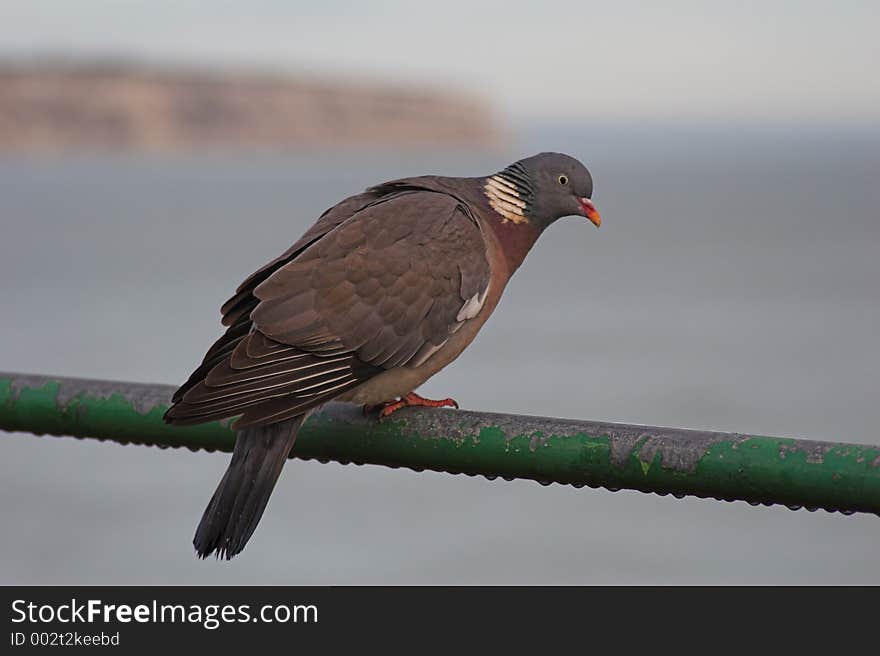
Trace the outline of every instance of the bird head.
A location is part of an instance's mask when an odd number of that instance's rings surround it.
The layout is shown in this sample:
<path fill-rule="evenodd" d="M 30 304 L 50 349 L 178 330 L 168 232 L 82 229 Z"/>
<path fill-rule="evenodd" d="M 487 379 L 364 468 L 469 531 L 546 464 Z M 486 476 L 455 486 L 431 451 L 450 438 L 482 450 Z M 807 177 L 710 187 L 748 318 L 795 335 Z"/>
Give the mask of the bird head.
<path fill-rule="evenodd" d="M 506 220 L 516 223 L 531 223 L 543 228 L 562 217 L 576 215 L 584 217 L 599 227 L 602 219 L 591 200 L 593 184 L 591 175 L 586 167 L 576 159 L 564 154 L 547 152 L 520 160 L 486 179 L 484 190 L 491 206 Z"/>

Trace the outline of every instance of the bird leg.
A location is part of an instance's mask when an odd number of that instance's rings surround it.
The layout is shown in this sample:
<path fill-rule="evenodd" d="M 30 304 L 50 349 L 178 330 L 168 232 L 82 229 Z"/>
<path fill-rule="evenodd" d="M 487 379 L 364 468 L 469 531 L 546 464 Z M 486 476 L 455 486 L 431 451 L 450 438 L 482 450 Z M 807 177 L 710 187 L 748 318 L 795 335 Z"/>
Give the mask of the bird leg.
<path fill-rule="evenodd" d="M 386 402 L 377 406 L 364 406 L 364 412 L 365 414 L 377 408 L 381 408 L 379 412 L 379 419 L 384 419 L 403 407 L 417 406 L 428 407 L 453 407 L 458 409 L 459 405 L 454 399 L 448 398 L 440 400 L 434 400 L 425 398 L 413 392 L 411 392 L 400 398 L 399 400 Z"/>

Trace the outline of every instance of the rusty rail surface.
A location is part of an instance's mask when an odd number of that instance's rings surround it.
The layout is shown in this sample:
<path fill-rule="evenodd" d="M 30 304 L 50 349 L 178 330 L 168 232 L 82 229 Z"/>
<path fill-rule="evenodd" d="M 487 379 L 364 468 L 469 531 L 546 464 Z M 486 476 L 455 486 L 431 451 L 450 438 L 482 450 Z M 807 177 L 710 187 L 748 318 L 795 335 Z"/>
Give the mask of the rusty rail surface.
<path fill-rule="evenodd" d="M 382 423 L 363 417 L 360 408 L 332 402 L 314 414 L 303 427 L 291 457 L 468 474 L 595 487 L 632 489 L 664 495 L 709 497 L 721 500 L 743 500 L 756 505 L 784 504 L 789 507 L 880 514 L 880 449 L 874 446 L 585 421 L 467 411 L 404 409 Z M 231 451 L 235 436 L 226 423 L 218 422 L 192 427 L 172 427 L 161 422 L 174 386 L 104 381 L 0 372 L 0 429 L 166 447 Z"/>

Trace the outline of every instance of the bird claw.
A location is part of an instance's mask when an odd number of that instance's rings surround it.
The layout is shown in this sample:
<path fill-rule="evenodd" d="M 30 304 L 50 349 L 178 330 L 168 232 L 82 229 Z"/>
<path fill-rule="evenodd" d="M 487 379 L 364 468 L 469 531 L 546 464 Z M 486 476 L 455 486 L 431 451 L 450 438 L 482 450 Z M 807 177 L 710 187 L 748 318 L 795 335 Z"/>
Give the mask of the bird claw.
<path fill-rule="evenodd" d="M 374 406 L 363 405 L 363 412 L 364 416 L 378 409 L 380 422 L 398 410 L 404 407 L 453 407 L 459 410 L 459 405 L 453 398 L 447 398 L 439 400 L 428 399 L 412 392 L 399 399 Z"/>

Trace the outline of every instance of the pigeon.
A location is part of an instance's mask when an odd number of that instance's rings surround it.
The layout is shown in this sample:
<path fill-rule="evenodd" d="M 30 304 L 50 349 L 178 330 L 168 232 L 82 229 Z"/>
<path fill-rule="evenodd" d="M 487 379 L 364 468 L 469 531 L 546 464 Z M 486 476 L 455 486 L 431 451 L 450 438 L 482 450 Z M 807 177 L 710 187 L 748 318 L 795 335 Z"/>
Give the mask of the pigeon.
<path fill-rule="evenodd" d="M 311 411 L 332 400 L 359 404 L 383 418 L 406 406 L 459 407 L 453 399 L 432 400 L 419 396 L 414 390 L 460 355 L 493 312 L 507 284 L 543 231 L 560 217 L 578 215 L 599 226 L 602 220 L 592 201 L 592 176 L 580 161 L 560 153 L 542 153 L 518 161 L 496 173 L 481 177 L 418 176 L 387 181 L 347 198 L 324 212 L 310 229 L 285 252 L 250 275 L 220 309 L 226 332 L 213 344 L 188 380 L 176 392 L 163 420 L 172 425 L 185 426 L 234 417 L 235 443 L 231 461 L 202 517 L 193 541 L 198 556 L 230 559 L 244 549 L 261 518 L 299 430 Z"/>

